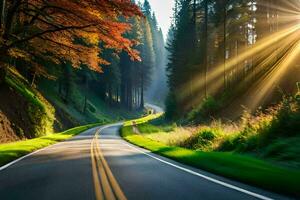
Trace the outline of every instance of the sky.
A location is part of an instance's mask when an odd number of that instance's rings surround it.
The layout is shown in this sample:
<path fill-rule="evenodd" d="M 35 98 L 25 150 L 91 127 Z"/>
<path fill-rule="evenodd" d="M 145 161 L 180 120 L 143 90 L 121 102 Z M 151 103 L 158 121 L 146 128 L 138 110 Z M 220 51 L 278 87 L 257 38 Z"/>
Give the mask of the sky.
<path fill-rule="evenodd" d="M 159 25 L 162 29 L 165 38 L 165 40 L 168 32 L 168 30 L 171 24 L 171 19 L 173 12 L 174 0 L 149 0 L 150 3 L 153 11 L 155 12 Z"/>

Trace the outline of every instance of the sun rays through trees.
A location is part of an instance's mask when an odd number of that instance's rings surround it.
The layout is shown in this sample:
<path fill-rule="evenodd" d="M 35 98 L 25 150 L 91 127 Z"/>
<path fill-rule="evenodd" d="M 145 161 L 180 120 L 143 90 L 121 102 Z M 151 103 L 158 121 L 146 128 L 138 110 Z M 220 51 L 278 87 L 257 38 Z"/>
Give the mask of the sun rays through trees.
<path fill-rule="evenodd" d="M 191 0 L 177 0 L 175 9 L 173 26 L 174 38 L 168 43 L 171 54 L 169 58 L 169 84 L 175 99 L 178 110 L 188 111 L 199 105 L 207 96 L 213 96 L 224 103 L 234 116 L 242 113 L 241 104 L 252 110 L 256 110 L 260 106 L 270 102 L 280 87 L 285 92 L 292 92 L 296 87 L 296 82 L 299 78 L 299 53 L 300 25 L 299 21 L 300 7 L 300 1 L 296 0 L 281 1 L 263 0 L 235 0 L 231 1 Z"/>

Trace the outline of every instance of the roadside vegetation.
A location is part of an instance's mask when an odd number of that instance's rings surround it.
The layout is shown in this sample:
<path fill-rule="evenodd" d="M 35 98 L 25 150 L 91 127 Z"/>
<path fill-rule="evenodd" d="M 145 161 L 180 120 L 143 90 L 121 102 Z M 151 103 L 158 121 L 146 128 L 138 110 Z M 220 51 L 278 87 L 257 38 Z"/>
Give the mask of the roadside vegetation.
<path fill-rule="evenodd" d="M 0 109 L 10 118 L 17 137 L 21 139 L 26 138 L 31 138 L 38 137 L 52 133 L 53 133 L 53 126 L 55 119 L 55 109 L 42 95 L 38 90 L 30 86 L 27 80 L 14 68 L 10 68 L 7 72 L 4 83 L 0 86 L 0 93 L 6 93 L 0 101 Z"/>
<path fill-rule="evenodd" d="M 264 112 L 260 111 L 253 115 L 246 111 L 239 122 L 225 122 L 213 120 L 204 124 L 189 124 L 189 125 L 165 121 L 164 116 L 155 115 L 149 116 L 147 119 L 131 121 L 125 124 L 121 131 L 122 136 L 127 140 L 137 145 L 148 149 L 155 153 L 162 155 L 180 162 L 231 178 L 276 192 L 283 193 L 299 197 L 300 173 L 300 162 L 299 157 L 300 149 L 299 145 L 300 139 L 300 102 L 297 95 L 294 97 L 287 97 L 279 104 L 270 108 Z"/>
<path fill-rule="evenodd" d="M 178 141 L 178 145 L 186 148 L 204 151 L 210 151 L 233 152 L 247 154 L 266 159 L 291 167 L 300 168 L 300 160 L 299 158 L 300 148 L 297 144 L 300 140 L 300 100 L 298 95 L 291 97 L 284 97 L 282 101 L 277 105 L 263 111 L 259 110 L 256 114 L 252 115 L 246 111 L 238 122 L 223 123 L 215 120 L 205 126 L 201 125 L 197 127 L 190 137 L 186 140 Z"/>
<path fill-rule="evenodd" d="M 86 89 L 80 87 L 80 84 L 76 85 L 75 82 L 70 91 L 70 101 L 65 101 L 58 91 L 54 81 L 42 79 L 38 86 L 31 86 L 27 79 L 15 68 L 10 68 L 7 72 L 5 80 L 0 86 L 0 94 L 2 93 L 6 95 L 0 99 L 0 110 L 9 120 L 8 124 L 0 123 L 0 143 L 12 142 L 18 140 L 31 139 L 47 135 L 55 132 L 59 132 L 83 124 L 88 124 L 97 122 L 102 123 L 106 123 L 139 117 L 143 111 L 139 110 L 130 111 L 119 107 L 108 107 L 106 103 L 92 90 L 87 92 Z M 82 110 L 85 96 L 86 94 L 89 98 L 86 104 L 87 107 L 85 111 Z M 7 134 L 7 129 L 14 130 Z"/>
<path fill-rule="evenodd" d="M 37 150 L 48 146 L 68 139 L 91 128 L 102 125 L 101 123 L 94 123 L 96 124 L 91 124 L 77 127 L 70 129 L 60 133 L 50 134 L 49 135 L 33 139 L 3 144 L 0 145 L 0 166 L 7 164 L 7 163 L 25 155 Z"/>
<path fill-rule="evenodd" d="M 148 1 L 138 4 L 129 0 L 120 2 L 115 0 L 102 2 L 86 1 L 72 1 L 68 0 L 51 2 L 51 7 L 47 1 L 40 2 L 32 0 L 13 4 L 6 1 L 0 4 L 0 97 L 0 144 L 25 139 L 31 139 L 53 133 L 63 131 L 72 127 L 98 122 L 106 123 L 137 118 L 142 114 L 146 97 L 150 96 L 163 102 L 163 97 L 167 92 L 167 88 L 165 72 L 166 58 L 162 31 Z M 107 7 L 104 12 L 103 7 Z M 162 84 L 164 89 L 162 93 Z"/>

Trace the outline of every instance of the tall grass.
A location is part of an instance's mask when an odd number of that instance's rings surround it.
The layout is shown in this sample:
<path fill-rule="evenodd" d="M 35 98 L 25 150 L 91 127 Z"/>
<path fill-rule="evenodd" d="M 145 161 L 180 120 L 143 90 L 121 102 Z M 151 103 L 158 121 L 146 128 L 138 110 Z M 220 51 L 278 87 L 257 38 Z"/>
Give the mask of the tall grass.
<path fill-rule="evenodd" d="M 187 128 L 177 127 L 172 132 L 159 132 L 149 133 L 147 128 L 147 133 L 142 133 L 136 134 L 133 130 L 133 124 L 128 124 L 121 129 L 121 133 L 124 138 L 130 142 L 147 149 L 153 152 L 186 164 L 196 167 L 218 174 L 267 189 L 280 193 L 284 193 L 300 197 L 299 189 L 300 172 L 297 170 L 276 166 L 271 163 L 245 155 L 241 155 L 225 152 L 207 152 L 191 150 L 179 147 L 176 145 L 167 145 L 170 141 L 171 138 L 175 139 L 177 142 L 187 140 L 192 137 L 199 138 L 195 144 L 203 143 L 204 139 L 206 144 L 214 140 L 224 133 L 222 132 L 211 132 L 215 130 L 205 127 L 201 127 L 201 130 L 198 129 L 187 131 Z M 145 124 L 142 127 L 149 126 L 149 122 L 143 120 Z M 218 128 L 215 131 L 220 131 Z M 138 127 L 142 125 L 139 123 Z M 154 125 L 150 125 L 151 128 Z M 176 136 L 180 136 L 177 139 Z"/>
<path fill-rule="evenodd" d="M 300 146 L 298 145 L 300 140 L 300 100 L 296 97 L 285 97 L 279 105 L 270 108 L 264 112 L 260 111 L 253 115 L 246 111 L 239 122 L 224 123 L 214 120 L 209 125 L 187 126 L 183 127 L 163 122 L 163 118 L 142 120 L 140 124 L 137 125 L 140 132 L 145 137 L 154 141 L 160 142 L 166 145 L 183 147 L 188 149 L 209 152 L 213 151 L 222 152 L 232 152 L 246 154 L 262 158 L 266 158 L 294 167 L 300 168 Z"/>

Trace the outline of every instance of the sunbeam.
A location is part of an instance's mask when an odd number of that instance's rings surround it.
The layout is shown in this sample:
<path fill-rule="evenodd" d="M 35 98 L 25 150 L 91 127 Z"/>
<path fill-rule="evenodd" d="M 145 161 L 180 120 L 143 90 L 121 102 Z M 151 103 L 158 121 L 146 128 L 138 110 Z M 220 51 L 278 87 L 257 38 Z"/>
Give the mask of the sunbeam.
<path fill-rule="evenodd" d="M 224 79 L 225 74 L 227 75 L 233 71 L 238 70 L 238 63 L 242 63 L 249 59 L 252 62 L 256 62 L 256 66 L 246 74 L 244 80 L 240 80 L 243 82 L 252 81 L 257 82 L 252 78 L 257 74 L 261 74 L 265 69 L 274 67 L 269 65 L 273 65 L 279 55 L 285 53 L 293 46 L 293 41 L 299 40 L 300 31 L 299 16 L 293 14 L 298 13 L 296 9 L 289 12 L 281 9 L 280 11 L 287 13 L 278 20 L 278 23 L 282 23 L 281 30 L 274 32 L 255 42 L 255 44 L 245 47 L 239 50 L 239 54 L 238 56 L 227 59 L 225 63 L 220 64 L 207 72 L 207 76 L 204 81 L 203 73 L 200 73 L 190 80 L 187 80 L 186 83 L 181 86 L 179 90 L 179 98 L 184 101 L 190 98 L 191 94 L 195 94 L 193 100 L 190 100 L 186 107 L 192 107 L 202 101 L 204 94 L 196 91 L 206 88 L 208 94 L 212 95 L 224 87 L 224 82 L 227 83 Z M 261 96 L 267 95 L 266 92 L 261 92 L 256 99 L 256 102 L 251 107 L 255 104 L 258 105 L 260 100 L 264 97 Z M 287 64 L 280 63 L 276 68 L 280 67 L 280 73 L 286 70 Z M 297 53 L 288 53 L 282 62 L 290 61 L 289 56 L 295 56 Z M 271 79 L 268 79 L 268 85 L 273 85 Z M 275 79 L 280 78 L 277 74 Z M 292 51 L 296 52 L 296 50 Z"/>
<path fill-rule="evenodd" d="M 292 66 L 292 65 L 300 55 L 300 42 L 299 40 L 291 47 L 290 47 L 283 57 L 278 60 L 278 61 L 266 75 L 266 76 L 257 82 L 254 87 L 250 89 L 248 93 L 250 102 L 246 105 L 251 109 L 254 109 L 258 107 L 264 99 L 265 98 L 272 92 L 272 88 L 276 87 L 281 80 L 289 71 L 289 70 Z"/>

